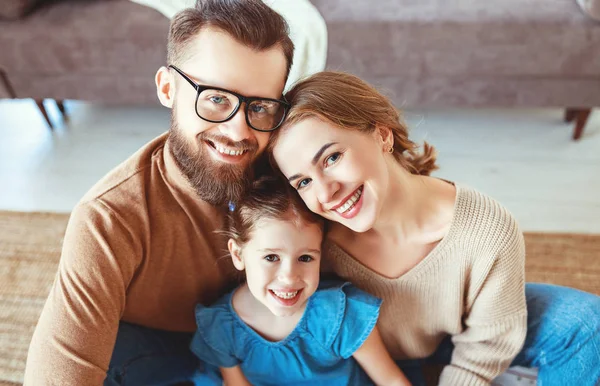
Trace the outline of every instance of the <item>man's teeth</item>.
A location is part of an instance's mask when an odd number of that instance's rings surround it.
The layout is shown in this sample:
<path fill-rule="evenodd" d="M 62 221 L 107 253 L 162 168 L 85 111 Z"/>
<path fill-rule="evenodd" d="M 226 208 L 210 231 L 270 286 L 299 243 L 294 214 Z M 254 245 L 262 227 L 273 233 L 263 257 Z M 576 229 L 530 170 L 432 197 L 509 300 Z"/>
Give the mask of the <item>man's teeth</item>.
<path fill-rule="evenodd" d="M 293 298 L 297 295 L 299 291 L 289 292 L 281 292 L 273 290 L 273 293 L 277 296 L 283 299 L 289 299 Z"/>
<path fill-rule="evenodd" d="M 215 149 L 220 153 L 226 155 L 237 156 L 241 155 L 245 153 L 245 150 L 241 150 L 229 149 L 215 144 Z"/>
<path fill-rule="evenodd" d="M 337 208 L 336 211 L 341 214 L 349 210 L 354 207 L 355 204 L 361 196 L 363 188 L 361 186 L 355 193 L 355 194 L 350 197 L 346 203 L 340 207 Z"/>

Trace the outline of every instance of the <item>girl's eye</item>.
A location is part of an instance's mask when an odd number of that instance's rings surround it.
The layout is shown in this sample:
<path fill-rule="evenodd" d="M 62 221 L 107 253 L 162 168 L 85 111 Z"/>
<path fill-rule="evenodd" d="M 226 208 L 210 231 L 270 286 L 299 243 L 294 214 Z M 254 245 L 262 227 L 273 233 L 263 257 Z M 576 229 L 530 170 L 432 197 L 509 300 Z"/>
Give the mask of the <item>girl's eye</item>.
<path fill-rule="evenodd" d="M 335 152 L 326 158 L 325 161 L 326 166 L 330 166 L 334 164 L 338 161 L 341 156 L 341 153 L 337 152 Z"/>
<path fill-rule="evenodd" d="M 276 255 L 272 254 L 264 257 L 265 260 L 269 262 L 275 262 L 279 260 L 279 257 Z"/>
<path fill-rule="evenodd" d="M 296 187 L 297 190 L 305 187 L 309 184 L 311 180 L 309 178 L 305 178 L 298 183 Z"/>
<path fill-rule="evenodd" d="M 304 255 L 300 256 L 298 260 L 301 262 L 309 262 L 315 259 L 312 259 L 314 258 L 308 255 Z"/>

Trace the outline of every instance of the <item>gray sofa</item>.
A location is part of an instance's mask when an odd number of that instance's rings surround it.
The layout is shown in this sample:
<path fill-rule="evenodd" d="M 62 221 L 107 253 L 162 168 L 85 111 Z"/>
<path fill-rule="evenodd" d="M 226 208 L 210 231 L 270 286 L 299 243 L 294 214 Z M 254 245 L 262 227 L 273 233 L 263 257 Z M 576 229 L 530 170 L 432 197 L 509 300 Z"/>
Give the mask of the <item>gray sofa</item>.
<path fill-rule="evenodd" d="M 402 107 L 535 107 L 539 106 L 573 108 L 565 118 L 578 121 L 574 136 L 579 137 L 591 108 L 600 104 L 600 24 L 585 15 L 574 0 L 500 0 L 486 2 L 474 0 L 379 0 L 375 1 L 312 0 L 327 22 L 329 38 L 328 69 L 351 71 L 382 88 Z M 43 2 L 28 15 L 14 20 L 0 20 L 0 87 L 0 97 L 27 98 L 78 99 L 113 104 L 156 104 L 153 79 L 156 69 L 165 63 L 168 20 L 158 12 L 126 0 L 28 0 Z"/>

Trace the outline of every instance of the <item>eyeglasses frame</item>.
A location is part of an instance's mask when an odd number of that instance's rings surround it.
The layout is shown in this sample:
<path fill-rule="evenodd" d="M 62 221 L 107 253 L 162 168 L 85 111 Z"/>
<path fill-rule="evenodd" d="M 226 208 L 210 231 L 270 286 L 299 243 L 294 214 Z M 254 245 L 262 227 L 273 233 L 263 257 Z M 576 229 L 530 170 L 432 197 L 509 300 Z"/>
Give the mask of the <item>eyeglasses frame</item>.
<path fill-rule="evenodd" d="M 173 69 L 183 77 L 196 91 L 195 109 L 197 116 L 203 120 L 213 123 L 223 123 L 233 118 L 237 113 L 242 103 L 245 103 L 245 108 L 244 110 L 246 122 L 251 129 L 261 132 L 270 132 L 279 128 L 284 121 L 291 105 L 283 99 L 278 99 L 259 97 L 247 97 L 235 92 L 223 88 L 212 86 L 198 84 L 193 80 L 184 72 L 174 65 L 168 65 L 168 67 Z M 201 93 L 208 89 L 222 91 L 233 95 L 238 98 L 238 104 L 230 114 L 228 117 L 222 120 L 213 120 L 202 117 L 198 111 L 198 100 Z M 257 100 L 266 100 L 281 103 L 284 108 L 284 113 L 279 123 L 273 128 L 268 130 L 258 129 L 253 126 L 250 122 L 248 114 L 248 107 L 250 103 Z"/>

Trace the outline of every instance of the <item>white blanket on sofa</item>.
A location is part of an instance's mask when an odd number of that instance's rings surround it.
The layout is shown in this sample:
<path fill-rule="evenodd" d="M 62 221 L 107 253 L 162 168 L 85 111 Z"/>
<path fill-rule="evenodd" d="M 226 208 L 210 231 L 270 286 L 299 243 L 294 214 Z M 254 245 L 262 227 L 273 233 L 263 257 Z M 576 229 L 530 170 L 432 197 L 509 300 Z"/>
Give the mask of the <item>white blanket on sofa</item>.
<path fill-rule="evenodd" d="M 286 91 L 295 82 L 304 77 L 323 70 L 326 64 L 327 48 L 327 28 L 324 20 L 316 8 L 307 0 L 262 0 L 285 18 L 290 28 L 290 35 L 295 46 L 293 65 L 286 86 Z M 195 5 L 195 0 L 130 0 L 136 3 L 150 7 L 160 12 L 170 19 L 178 12 L 184 9 Z"/>

